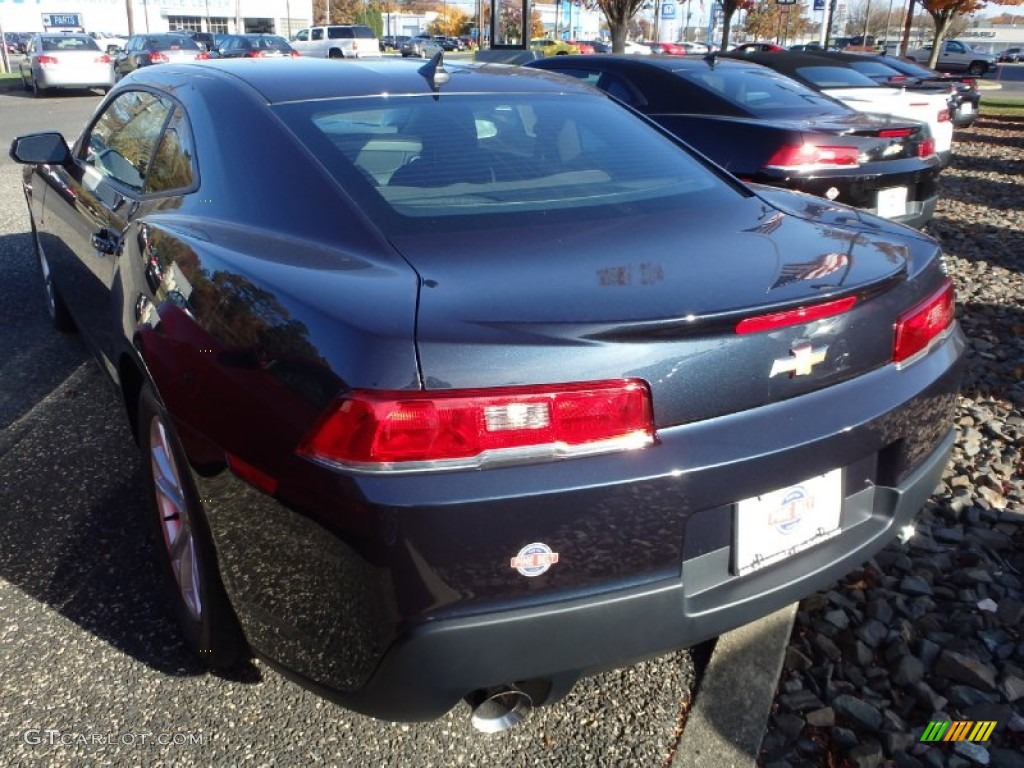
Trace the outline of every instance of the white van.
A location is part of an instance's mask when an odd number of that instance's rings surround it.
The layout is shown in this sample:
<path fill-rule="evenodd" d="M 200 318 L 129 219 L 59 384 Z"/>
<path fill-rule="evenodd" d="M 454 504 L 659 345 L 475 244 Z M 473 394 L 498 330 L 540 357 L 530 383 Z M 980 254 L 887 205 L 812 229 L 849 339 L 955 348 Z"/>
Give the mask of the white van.
<path fill-rule="evenodd" d="M 328 25 L 300 29 L 291 39 L 292 46 L 304 56 L 327 58 L 352 58 L 377 57 L 381 56 L 379 41 L 372 29 L 364 25 Z"/>

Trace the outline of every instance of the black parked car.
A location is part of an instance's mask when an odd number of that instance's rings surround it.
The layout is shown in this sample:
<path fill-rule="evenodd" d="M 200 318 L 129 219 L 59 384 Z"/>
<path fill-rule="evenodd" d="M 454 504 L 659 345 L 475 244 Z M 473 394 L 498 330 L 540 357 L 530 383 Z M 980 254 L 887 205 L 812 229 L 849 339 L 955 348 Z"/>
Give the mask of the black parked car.
<path fill-rule="evenodd" d="M 266 34 L 245 34 L 243 35 L 231 35 L 225 38 L 210 54 L 210 58 L 264 58 L 287 57 L 297 58 L 301 55 L 281 36 Z"/>
<path fill-rule="evenodd" d="M 798 190 L 877 212 L 891 219 L 919 227 L 931 218 L 937 199 L 939 163 L 926 127 L 913 120 L 859 113 L 834 100 L 757 64 L 725 59 L 654 56 L 640 58 L 598 55 L 583 57 L 551 57 L 529 62 L 527 66 L 574 76 L 601 88 L 627 105 L 643 113 L 743 179 Z"/>
<path fill-rule="evenodd" d="M 934 239 L 855 209 L 769 186 L 748 187 L 594 88 L 520 67 L 353 61 L 302 59 L 146 66 L 114 88 L 70 149 L 59 133 L 34 134 L 14 140 L 49 312 L 60 327 L 76 324 L 118 386 L 143 455 L 161 561 L 185 636 L 199 658 L 223 667 L 251 649 L 297 680 L 355 710 L 398 721 L 435 718 L 468 696 L 482 729 L 504 728 L 533 703 L 556 701 L 581 675 L 694 643 L 771 611 L 843 575 L 909 526 L 941 476 L 954 441 L 952 423 L 965 343 L 954 316 L 953 290 Z"/>
<path fill-rule="evenodd" d="M 819 50 L 816 54 L 827 60 L 843 63 L 867 76 L 878 83 L 912 91 L 948 94 L 950 117 L 955 127 L 968 127 L 974 123 L 979 112 L 980 98 L 976 78 L 970 76 L 941 73 L 910 60 L 891 56 L 861 53 L 825 52 Z"/>
<path fill-rule="evenodd" d="M 126 75 L 140 68 L 160 64 L 208 59 L 208 54 L 198 43 L 186 34 L 176 33 L 135 35 L 130 38 L 124 49 L 118 52 L 114 60 L 114 80 L 119 80 Z"/>

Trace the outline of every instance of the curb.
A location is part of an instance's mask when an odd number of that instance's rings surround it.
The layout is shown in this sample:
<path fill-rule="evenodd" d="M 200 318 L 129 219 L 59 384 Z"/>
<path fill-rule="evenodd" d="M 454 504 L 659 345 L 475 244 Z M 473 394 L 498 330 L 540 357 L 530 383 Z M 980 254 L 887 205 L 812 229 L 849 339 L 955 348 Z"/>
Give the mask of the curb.
<path fill-rule="evenodd" d="M 683 730 L 671 768 L 755 768 L 759 750 L 777 688 L 797 609 L 797 602 L 759 620 L 722 635 L 718 639 Z"/>

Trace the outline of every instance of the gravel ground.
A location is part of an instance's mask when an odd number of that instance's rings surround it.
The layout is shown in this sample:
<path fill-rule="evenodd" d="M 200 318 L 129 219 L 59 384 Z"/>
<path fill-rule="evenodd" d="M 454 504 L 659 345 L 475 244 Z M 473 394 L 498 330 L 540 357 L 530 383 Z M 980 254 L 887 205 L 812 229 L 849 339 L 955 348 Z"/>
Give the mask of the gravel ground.
<path fill-rule="evenodd" d="M 893 543 L 873 560 L 838 583 L 801 603 L 758 764 L 775 768 L 821 766 L 965 768 L 975 765 L 1024 768 L 1024 408 L 1024 117 L 987 117 L 983 111 L 975 126 L 957 133 L 952 166 L 943 173 L 940 204 L 927 230 L 941 240 L 958 293 L 959 319 L 970 342 L 967 372 L 957 414 L 959 439 L 943 482 L 920 517 L 915 536 L 906 544 Z M 921 743 L 921 735 L 932 720 L 997 721 L 992 737 L 984 742 Z"/>

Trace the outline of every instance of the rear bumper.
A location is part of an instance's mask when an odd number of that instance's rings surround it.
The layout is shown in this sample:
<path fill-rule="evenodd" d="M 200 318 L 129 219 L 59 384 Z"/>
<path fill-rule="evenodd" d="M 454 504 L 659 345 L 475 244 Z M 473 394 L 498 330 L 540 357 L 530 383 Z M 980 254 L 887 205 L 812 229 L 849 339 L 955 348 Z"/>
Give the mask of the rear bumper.
<path fill-rule="evenodd" d="M 855 207 L 877 215 L 879 191 L 900 187 L 907 189 L 905 213 L 898 215 L 886 216 L 889 220 L 920 229 L 932 218 L 938 198 L 938 185 L 939 169 L 949 163 L 949 152 L 944 159 L 940 153 L 938 159 L 920 160 L 908 160 L 900 164 L 907 169 L 900 172 L 880 172 L 875 166 L 865 166 L 856 174 L 829 173 L 808 177 L 793 176 L 781 184 L 778 179 L 755 179 L 760 182 L 792 189 Z"/>
<path fill-rule="evenodd" d="M 912 520 L 940 481 L 955 439 L 951 430 L 916 470 L 898 487 L 871 487 L 845 499 L 842 534 L 804 554 L 740 578 L 730 574 L 731 547 L 723 547 L 683 562 L 681 575 L 596 597 L 564 601 L 556 604 L 427 623 L 411 630 L 391 647 L 368 684 L 357 692 L 344 694 L 278 667 L 287 676 L 348 708 L 387 720 L 410 721 L 440 718 L 468 692 L 478 688 L 560 674 L 573 669 L 578 674 L 626 664 L 678 648 L 691 646 L 751 621 L 826 586 L 872 556 Z"/>

